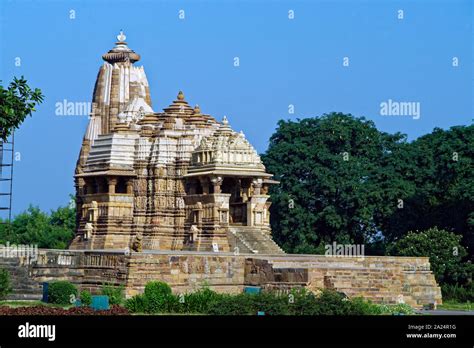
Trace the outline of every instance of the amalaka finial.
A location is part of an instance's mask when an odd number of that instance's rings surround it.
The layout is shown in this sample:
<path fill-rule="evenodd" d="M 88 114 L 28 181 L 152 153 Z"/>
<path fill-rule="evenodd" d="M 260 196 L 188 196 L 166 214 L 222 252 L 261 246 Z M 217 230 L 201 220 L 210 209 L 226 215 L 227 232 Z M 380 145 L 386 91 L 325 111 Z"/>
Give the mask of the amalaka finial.
<path fill-rule="evenodd" d="M 228 121 L 226 116 L 224 115 L 222 120 L 222 124 L 224 125 L 228 125 L 229 122 Z"/>
<path fill-rule="evenodd" d="M 120 42 L 125 42 L 126 38 L 126 36 L 124 34 L 122 29 L 121 28 L 119 35 L 117 36 L 117 40 Z"/>
<path fill-rule="evenodd" d="M 179 101 L 185 100 L 184 99 L 184 95 L 182 91 L 179 91 L 177 98 Z"/>
<path fill-rule="evenodd" d="M 194 108 L 194 114 L 200 114 L 201 111 L 199 106 L 197 103 Z"/>

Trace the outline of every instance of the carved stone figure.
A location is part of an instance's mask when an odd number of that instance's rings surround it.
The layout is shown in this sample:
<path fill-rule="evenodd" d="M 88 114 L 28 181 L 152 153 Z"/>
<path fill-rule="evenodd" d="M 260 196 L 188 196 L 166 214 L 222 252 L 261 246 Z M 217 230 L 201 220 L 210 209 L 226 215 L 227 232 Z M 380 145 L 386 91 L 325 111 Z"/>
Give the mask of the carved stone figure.
<path fill-rule="evenodd" d="M 132 244 L 131 249 L 136 252 L 141 252 L 142 250 L 142 237 L 141 233 L 137 233 Z"/>

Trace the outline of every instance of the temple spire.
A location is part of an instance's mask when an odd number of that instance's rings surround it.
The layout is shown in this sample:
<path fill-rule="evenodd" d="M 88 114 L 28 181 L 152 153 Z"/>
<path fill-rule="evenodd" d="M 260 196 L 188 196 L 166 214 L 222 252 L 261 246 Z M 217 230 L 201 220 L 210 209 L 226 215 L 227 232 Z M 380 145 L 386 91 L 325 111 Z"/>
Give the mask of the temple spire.
<path fill-rule="evenodd" d="M 126 38 L 126 37 L 123 32 L 123 30 L 120 30 L 119 36 L 118 34 L 117 37 L 118 42 L 125 42 Z"/>
<path fill-rule="evenodd" d="M 127 46 L 126 41 L 125 43 L 126 37 L 122 29 L 120 32 L 117 36 L 117 41 L 114 48 L 107 53 L 102 56 L 103 59 L 111 64 L 119 62 L 129 62 L 133 63 L 140 60 L 140 55 L 137 54 Z"/>

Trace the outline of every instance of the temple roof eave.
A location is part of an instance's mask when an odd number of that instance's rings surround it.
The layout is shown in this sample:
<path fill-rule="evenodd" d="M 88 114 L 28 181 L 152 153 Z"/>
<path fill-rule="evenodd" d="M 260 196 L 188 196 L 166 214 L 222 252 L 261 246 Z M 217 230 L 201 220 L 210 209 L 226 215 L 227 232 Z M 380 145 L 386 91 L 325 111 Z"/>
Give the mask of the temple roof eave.
<path fill-rule="evenodd" d="M 197 169 L 190 169 L 187 174 L 183 175 L 183 177 L 187 178 L 203 176 L 228 176 L 249 177 L 256 178 L 254 177 L 266 178 L 270 178 L 274 175 L 267 173 L 264 171 L 255 170 L 247 168 L 210 168 L 208 169 L 201 168 Z"/>
<path fill-rule="evenodd" d="M 107 170 L 103 170 L 86 172 L 78 174 L 75 175 L 76 178 L 85 177 L 109 176 L 121 176 L 136 177 L 137 175 L 135 171 L 133 170 L 124 170 L 111 169 Z"/>

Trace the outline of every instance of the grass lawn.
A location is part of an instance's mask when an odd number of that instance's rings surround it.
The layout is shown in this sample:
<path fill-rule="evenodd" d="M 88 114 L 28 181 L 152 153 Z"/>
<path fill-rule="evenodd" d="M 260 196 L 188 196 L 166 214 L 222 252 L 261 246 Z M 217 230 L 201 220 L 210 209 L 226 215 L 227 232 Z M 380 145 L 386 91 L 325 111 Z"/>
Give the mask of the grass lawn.
<path fill-rule="evenodd" d="M 467 302 L 463 303 L 462 303 L 455 301 L 451 301 L 450 300 L 443 302 L 443 304 L 442 305 L 438 305 L 438 309 L 453 310 L 463 310 L 465 311 L 474 310 L 474 303 Z"/>

